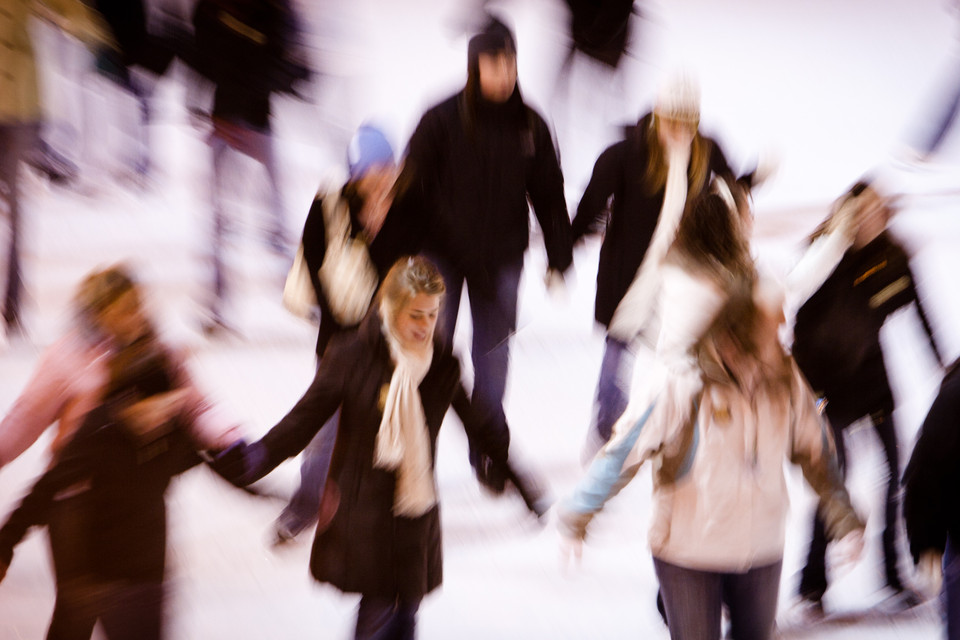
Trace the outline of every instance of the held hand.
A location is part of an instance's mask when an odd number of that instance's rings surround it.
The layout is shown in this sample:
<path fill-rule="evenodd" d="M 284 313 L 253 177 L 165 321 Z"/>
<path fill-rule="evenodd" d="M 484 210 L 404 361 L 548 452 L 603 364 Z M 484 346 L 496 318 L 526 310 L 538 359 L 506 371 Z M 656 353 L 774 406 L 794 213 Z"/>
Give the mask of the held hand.
<path fill-rule="evenodd" d="M 850 568 L 860 560 L 864 546 L 863 531 L 859 529 L 853 531 L 834 543 L 831 551 L 832 561 L 837 568 Z"/>
<path fill-rule="evenodd" d="M 241 438 L 229 447 L 215 455 L 209 465 L 216 473 L 235 486 L 242 487 L 249 484 L 248 475 L 247 450 L 249 445 Z"/>
<path fill-rule="evenodd" d="M 559 538 L 559 544 L 561 571 L 567 571 L 570 567 L 572 558 L 574 564 L 579 565 L 582 558 L 582 548 L 586 533 L 586 522 L 584 518 L 566 509 L 562 503 L 556 506 L 554 510 Z"/>
<path fill-rule="evenodd" d="M 937 551 L 930 550 L 922 553 L 917 564 L 918 582 L 922 592 L 930 597 L 934 597 L 941 592 L 943 579 L 942 566 L 942 555 Z"/>
<path fill-rule="evenodd" d="M 566 573 L 573 567 L 578 567 L 582 561 L 582 557 L 583 539 L 574 537 L 567 534 L 561 530 L 559 536 L 559 542 L 560 566 L 561 572 Z"/>
<path fill-rule="evenodd" d="M 569 294 L 563 274 L 555 269 L 548 269 L 544 280 L 546 289 L 551 299 L 558 302 L 564 302 L 568 299 Z"/>

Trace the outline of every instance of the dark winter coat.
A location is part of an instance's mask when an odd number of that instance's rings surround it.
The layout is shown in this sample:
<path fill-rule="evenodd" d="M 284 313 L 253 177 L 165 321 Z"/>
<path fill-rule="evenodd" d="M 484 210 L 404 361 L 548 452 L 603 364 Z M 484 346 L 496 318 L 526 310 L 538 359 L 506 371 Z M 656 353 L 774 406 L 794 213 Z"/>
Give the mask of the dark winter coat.
<path fill-rule="evenodd" d="M 331 506 L 332 518 L 322 518 L 313 545 L 310 564 L 313 577 L 345 591 L 415 602 L 440 585 L 442 577 L 439 506 L 416 518 L 394 516 L 395 472 L 373 468 L 375 443 L 382 416 L 382 405 L 394 368 L 378 314 L 372 310 L 357 331 L 338 335 L 331 341 L 310 387 L 288 414 L 259 441 L 247 448 L 256 462 L 246 479 L 251 482 L 302 450 L 339 406 L 341 410 L 339 428 L 323 502 Z M 419 388 L 435 462 L 437 434 L 448 408 L 453 404 L 472 442 L 496 461 L 506 462 L 509 443 L 507 433 L 491 429 L 476 420 L 460 382 L 460 366 L 456 357 L 437 342 L 431 366 Z"/>
<path fill-rule="evenodd" d="M 934 354 L 942 362 L 929 322 L 918 297 L 907 253 L 888 232 L 884 232 L 862 248 L 850 248 L 826 281 L 798 310 L 794 330 L 793 355 L 814 391 L 827 399 L 830 418 L 845 425 L 874 412 L 892 412 L 894 405 L 880 342 L 880 331 L 888 315 L 914 301 Z"/>
<path fill-rule="evenodd" d="M 197 67 L 215 84 L 213 117 L 242 123 L 259 130 L 266 130 L 269 126 L 271 92 L 288 91 L 297 75 L 289 63 L 295 22 L 287 2 L 279 0 L 200 0 L 194 11 L 193 20 L 196 44 Z"/>
<path fill-rule="evenodd" d="M 96 0 L 93 5 L 109 26 L 119 49 L 116 61 L 110 61 L 118 65 L 112 70 L 121 75 L 119 79 L 125 83 L 129 83 L 129 66 L 138 65 L 160 76 L 165 73 L 176 54 L 172 42 L 148 30 L 147 9 L 143 0 Z M 106 51 L 105 55 L 112 55 L 113 51 Z"/>
<path fill-rule="evenodd" d="M 915 562 L 919 561 L 920 555 L 926 551 L 945 552 L 948 534 L 955 548 L 960 540 L 960 368 L 955 361 L 950 367 L 941 384 L 940 389 L 927 414 L 903 477 L 904 488 L 903 511 L 911 552 Z"/>
<path fill-rule="evenodd" d="M 479 98 L 471 109 L 464 90 L 427 111 L 410 139 L 402 182 L 408 188 L 396 204 L 421 212 L 422 249 L 447 261 L 475 283 L 492 282 L 502 265 L 519 263 L 529 242 L 529 200 L 543 233 L 550 267 L 564 272 L 573 260 L 569 217 L 566 209 L 560 165 L 547 125 L 535 111 L 525 105 L 517 89 L 505 104 L 493 104 Z"/>
<path fill-rule="evenodd" d="M 566 0 L 570 13 L 570 34 L 573 48 L 608 66 L 616 68 L 625 52 L 630 38 L 630 23 L 633 12 L 634 0 Z"/>
<path fill-rule="evenodd" d="M 646 114 L 637 125 L 626 129 L 625 139 L 607 148 L 596 161 L 591 179 L 580 201 L 572 226 L 574 243 L 589 234 L 603 233 L 597 276 L 597 289 L 595 305 L 595 318 L 598 323 L 608 326 L 613 314 L 632 282 L 648 248 L 658 221 L 664 198 L 664 188 L 650 195 L 643 182 L 649 155 L 646 133 L 652 122 L 652 114 Z M 720 148 L 712 139 L 703 138 L 709 148 L 709 171 L 715 174 L 729 173 L 730 169 Z"/>
<path fill-rule="evenodd" d="M 325 198 L 336 197 L 345 199 L 344 190 L 338 192 L 318 193 L 308 213 L 304 226 L 302 239 L 303 255 L 309 269 L 311 280 L 321 313 L 316 350 L 318 358 L 322 355 L 332 336 L 338 332 L 352 327 L 344 327 L 338 323 L 331 312 L 326 296 L 320 284 L 318 274 L 326 253 L 326 230 L 323 212 Z M 371 260 L 376 268 L 381 281 L 397 259 L 403 255 L 413 253 L 413 246 L 407 236 L 410 226 L 403 217 L 403 212 L 399 210 L 392 210 L 385 220 L 380 230 L 368 246 Z M 353 237 L 360 235 L 362 227 L 357 215 L 362 204 L 350 202 L 348 206 Z"/>
<path fill-rule="evenodd" d="M 78 553 L 69 561 L 82 567 L 81 572 L 92 578 L 105 581 L 159 582 L 163 581 L 166 549 L 166 512 L 164 495 L 171 478 L 200 462 L 191 440 L 183 430 L 175 426 L 148 442 L 138 442 L 131 433 L 116 420 L 109 405 L 103 405 L 89 413 L 83 424 L 62 451 L 55 464 L 37 482 L 0 530 L 0 561 L 9 564 L 15 546 L 31 526 L 45 524 L 52 510 L 58 508 L 62 501 L 71 501 L 70 508 L 79 510 L 72 542 Z"/>

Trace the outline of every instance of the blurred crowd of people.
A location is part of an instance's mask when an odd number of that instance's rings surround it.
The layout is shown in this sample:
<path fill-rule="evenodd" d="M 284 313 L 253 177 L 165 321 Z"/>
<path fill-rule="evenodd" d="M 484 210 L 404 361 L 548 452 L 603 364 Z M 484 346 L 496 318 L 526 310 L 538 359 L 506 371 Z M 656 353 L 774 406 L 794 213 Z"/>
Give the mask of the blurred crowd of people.
<path fill-rule="evenodd" d="M 208 120 L 212 174 L 209 299 L 203 329 L 213 337 L 230 325 L 224 309 L 230 289 L 223 258 L 229 211 L 226 155 L 236 151 L 263 165 L 271 189 L 262 232 L 270 250 L 293 263 L 282 294 L 290 309 L 318 322 L 315 376 L 300 400 L 263 437 L 251 442 L 241 426 L 223 422 L 192 382 L 184 357 L 161 338 L 143 306 L 143 288 L 128 266 L 116 265 L 90 273 L 76 289 L 72 327 L 49 348 L 0 425 L 0 468 L 18 457 L 50 427 L 56 430 L 47 467 L 0 529 L 0 579 L 30 526 L 47 526 L 58 593 L 47 638 L 89 638 L 97 621 L 108 638 L 161 638 L 165 628 L 165 493 L 171 478 L 203 462 L 236 487 L 251 486 L 289 458 L 301 455 L 300 485 L 273 525 L 277 545 L 314 526 L 310 570 L 315 579 L 360 596 L 355 638 L 414 638 L 420 602 L 442 581 L 442 542 L 436 478 L 436 436 L 451 406 L 464 426 L 475 477 L 490 493 L 516 495 L 537 520 L 554 513 L 567 548 L 579 555 L 591 521 L 648 460 L 655 466 L 649 544 L 661 589 L 658 606 L 672 639 L 717 638 L 726 623 L 733 638 L 767 640 L 775 633 L 788 507 L 784 462 L 796 463 L 818 498 L 807 561 L 798 582 L 795 609 L 806 621 L 822 617 L 832 567 L 826 560 L 827 543 L 835 540 L 851 560 L 860 557 L 868 514 L 856 512 L 844 484 L 847 433 L 867 419 L 881 442 L 886 466 L 882 541 L 885 590 L 890 609 L 917 607 L 942 583 L 947 637 L 960 638 L 960 573 L 955 485 L 956 375 L 927 318 L 904 245 L 887 229 L 898 202 L 868 175 L 840 196 L 810 236 L 801 259 L 783 282 L 761 269 L 754 260 L 752 193 L 766 177 L 755 168 L 739 172 L 716 140 L 701 131 L 699 83 L 680 72 L 663 83 L 656 100 L 597 160 L 571 217 L 557 147 L 547 120 L 525 100 L 518 81 L 516 36 L 506 21 L 483 12 L 467 45 L 465 86 L 423 113 L 401 155 L 384 131 L 369 122 L 355 132 L 346 151 L 346 182 L 320 185 L 298 242 L 288 229 L 271 126 L 271 95 L 294 94 L 315 74 L 304 49 L 302 18 L 290 0 L 204 0 L 164 11 L 138 1 L 16 0 L 0 16 L 5 49 L 0 78 L 0 171 L 10 231 L 3 316 L 8 339 L 23 326 L 18 168 L 27 162 L 54 180 L 70 182 L 84 170 L 75 146 L 58 148 L 58 123 L 42 117 L 27 18 L 40 16 L 85 44 L 95 69 L 135 98 L 140 112 L 126 155 L 136 176 L 151 173 L 149 125 L 156 82 L 179 60 L 195 91 L 214 89 L 209 111 L 188 97 L 194 116 Z M 504 405 L 522 276 L 531 236 L 531 208 L 546 255 L 545 288 L 563 289 L 578 244 L 601 235 L 594 318 L 606 335 L 592 420 L 584 429 L 584 478 L 554 509 L 537 466 L 518 464 Z M 901 443 L 879 332 L 889 315 L 913 304 L 945 377 L 906 472 L 906 501 L 901 514 Z M 579 52 L 615 69 L 627 54 L 635 3 L 570 1 L 570 58 Z M 470 298 L 470 353 L 455 353 L 454 339 L 463 294 Z M 900 561 L 904 514 L 915 573 Z M 472 364 L 472 386 L 461 381 L 461 357 Z"/>

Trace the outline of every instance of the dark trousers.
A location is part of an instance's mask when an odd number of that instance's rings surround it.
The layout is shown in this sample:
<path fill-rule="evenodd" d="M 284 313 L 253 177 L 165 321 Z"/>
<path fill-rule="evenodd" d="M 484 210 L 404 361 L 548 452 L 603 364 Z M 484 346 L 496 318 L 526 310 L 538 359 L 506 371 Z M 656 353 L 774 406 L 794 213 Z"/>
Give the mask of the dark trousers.
<path fill-rule="evenodd" d="M 895 426 L 892 416 L 892 410 L 884 410 L 871 417 L 875 432 L 881 442 L 887 467 L 886 494 L 882 540 L 886 584 L 896 591 L 903 590 L 898 568 L 898 545 L 899 468 L 899 454 Z M 802 597 L 812 600 L 820 600 L 826 591 L 828 584 L 825 562 L 826 547 L 828 543 L 823 521 L 818 512 L 814 518 L 812 537 L 806 563 L 802 571 L 799 592 Z M 836 443 L 839 468 L 845 475 L 846 457 L 843 433 L 852 421 L 831 418 L 828 402 L 826 414 Z"/>
<path fill-rule="evenodd" d="M 601 442 L 607 442 L 612 434 L 612 427 L 625 410 L 628 402 L 631 374 L 633 370 L 634 356 L 627 344 L 607 335 L 596 393 L 595 405 L 596 409 L 594 426 Z"/>
<path fill-rule="evenodd" d="M 677 566 L 654 557 L 654 565 L 662 593 L 671 640 L 719 640 L 721 631 L 721 607 L 726 603 L 730 615 L 731 637 L 740 640 L 769 640 L 773 632 L 782 562 L 754 568 L 744 573 L 728 573 L 696 570 Z"/>
<path fill-rule="evenodd" d="M 6 264 L 6 288 L 4 296 L 3 319 L 7 326 L 15 326 L 20 323 L 21 299 L 22 290 L 21 251 L 20 188 L 19 175 L 20 164 L 35 143 L 37 136 L 38 124 L 25 122 L 0 124 L 0 196 L 6 205 L 4 215 L 8 227 L 9 239 Z"/>
<path fill-rule="evenodd" d="M 942 596 L 946 620 L 947 640 L 960 640 L 960 554 L 953 539 L 948 537 L 946 548 L 943 560 L 943 579 Z"/>
<path fill-rule="evenodd" d="M 164 588 L 161 582 L 106 582 L 90 580 L 83 580 L 58 585 L 56 605 L 47 636 L 47 640 L 90 640 L 95 624 L 99 621 L 105 637 L 111 640 L 161 640 L 163 636 L 163 616 Z"/>
<path fill-rule="evenodd" d="M 439 331 L 442 339 L 452 345 L 464 282 L 468 289 L 473 329 L 471 356 L 474 368 L 474 379 L 472 402 L 478 413 L 504 431 L 508 429 L 503 407 L 508 372 L 509 354 L 509 341 L 516 329 L 518 290 L 523 264 L 522 256 L 515 261 L 501 265 L 498 270 L 479 282 L 463 273 L 441 258 L 430 256 L 444 277 L 446 292 Z"/>
<path fill-rule="evenodd" d="M 82 529 L 87 508 L 84 495 L 57 502 L 51 509 L 48 520 L 49 538 L 57 588 L 55 605 L 46 640 L 89 640 L 98 620 L 108 640 L 162 640 L 163 634 L 164 588 L 162 582 L 144 581 L 107 581 L 95 577 L 95 568 L 90 564 L 88 551 L 82 544 L 84 537 Z"/>
<path fill-rule="evenodd" d="M 361 599 L 358 612 L 355 634 L 355 640 L 414 640 L 416 630 L 416 617 L 419 606 L 419 601 L 408 603 L 395 598 L 386 598 L 363 595 Z"/>

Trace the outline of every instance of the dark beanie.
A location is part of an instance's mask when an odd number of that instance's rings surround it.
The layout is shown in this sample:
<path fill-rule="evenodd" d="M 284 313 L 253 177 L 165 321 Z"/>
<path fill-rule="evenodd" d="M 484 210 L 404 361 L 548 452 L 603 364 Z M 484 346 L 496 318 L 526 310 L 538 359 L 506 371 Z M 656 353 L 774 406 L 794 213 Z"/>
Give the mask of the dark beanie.
<path fill-rule="evenodd" d="M 470 39 L 468 46 L 468 65 L 472 67 L 476 65 L 480 54 L 504 51 L 515 54 L 516 50 L 515 42 L 512 31 L 502 22 L 492 17 L 482 31 Z"/>

